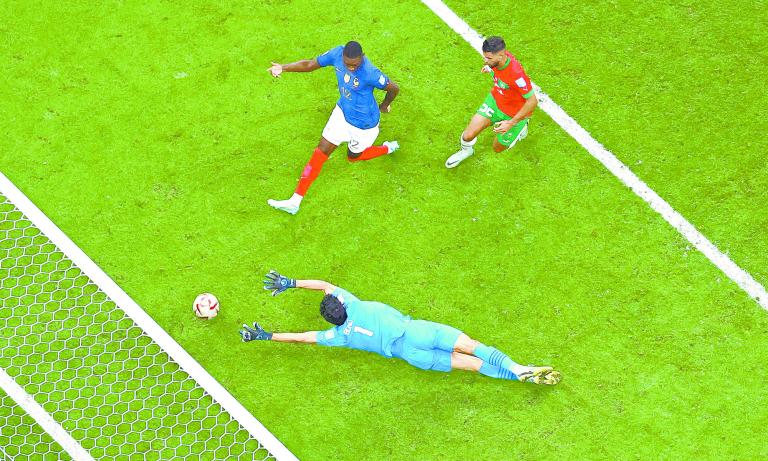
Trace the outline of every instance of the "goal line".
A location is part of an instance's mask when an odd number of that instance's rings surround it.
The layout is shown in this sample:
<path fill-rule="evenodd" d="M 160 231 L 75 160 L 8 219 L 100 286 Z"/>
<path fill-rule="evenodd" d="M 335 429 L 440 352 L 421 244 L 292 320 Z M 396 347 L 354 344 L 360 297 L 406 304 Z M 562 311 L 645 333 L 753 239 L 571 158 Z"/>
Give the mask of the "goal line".
<path fill-rule="evenodd" d="M 76 460 L 109 459 L 202 459 L 196 448 L 211 456 L 204 459 L 258 459 L 297 460 L 295 456 L 175 341 L 8 179 L 0 172 L 0 348 L 0 387 Z M 0 426 L 0 456 L 13 459 L 8 446 L 2 447 L 4 433 Z M 152 432 L 162 439 L 155 441 L 147 439 Z M 209 440 L 199 440 L 200 433 L 208 434 Z M 122 441 L 121 447 L 111 446 L 109 442 Z M 0 424 L 4 422 L 5 407 L 0 414 Z"/>

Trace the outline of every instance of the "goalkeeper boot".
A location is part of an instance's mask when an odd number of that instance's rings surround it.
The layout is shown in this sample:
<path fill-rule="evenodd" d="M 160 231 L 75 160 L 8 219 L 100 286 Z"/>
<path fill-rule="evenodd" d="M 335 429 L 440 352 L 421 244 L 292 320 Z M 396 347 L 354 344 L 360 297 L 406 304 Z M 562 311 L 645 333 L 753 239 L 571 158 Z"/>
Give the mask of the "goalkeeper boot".
<path fill-rule="evenodd" d="M 281 201 L 277 200 L 269 199 L 268 201 L 268 205 L 274 208 L 288 213 L 294 216 L 299 210 L 299 204 L 292 199 L 282 200 Z"/>
<path fill-rule="evenodd" d="M 520 382 L 530 382 L 535 384 L 550 385 L 555 385 L 559 382 L 561 377 L 559 372 L 554 371 L 552 367 L 529 367 L 526 371 L 517 375 Z"/>
<path fill-rule="evenodd" d="M 474 151 L 472 148 L 468 149 L 462 148 L 447 159 L 445 163 L 446 168 L 454 168 L 460 164 L 464 160 L 469 157 L 473 155 Z"/>
<path fill-rule="evenodd" d="M 387 141 L 382 143 L 384 146 L 388 148 L 388 154 L 392 154 L 393 153 L 399 149 L 399 143 L 396 141 Z"/>
<path fill-rule="evenodd" d="M 533 382 L 537 384 L 550 385 L 555 385 L 559 383 L 561 379 L 561 374 L 557 371 L 553 370 L 541 376 L 535 377 Z"/>

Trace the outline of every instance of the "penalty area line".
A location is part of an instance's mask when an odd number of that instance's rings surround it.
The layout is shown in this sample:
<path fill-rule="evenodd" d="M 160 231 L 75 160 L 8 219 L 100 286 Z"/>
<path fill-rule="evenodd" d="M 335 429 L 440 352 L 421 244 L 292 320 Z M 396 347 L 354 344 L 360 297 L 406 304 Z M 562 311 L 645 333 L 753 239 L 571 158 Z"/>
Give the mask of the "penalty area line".
<path fill-rule="evenodd" d="M 622 182 L 659 214 L 717 267 L 741 288 L 763 308 L 768 311 L 768 291 L 747 272 L 736 264 L 710 241 L 685 218 L 646 184 L 612 153 L 592 137 L 588 131 L 581 126 L 545 93 L 538 86 L 534 84 L 541 108 L 567 133 Z M 476 50 L 482 55 L 483 36 L 473 29 L 440 0 L 420 0 L 432 11 Z"/>

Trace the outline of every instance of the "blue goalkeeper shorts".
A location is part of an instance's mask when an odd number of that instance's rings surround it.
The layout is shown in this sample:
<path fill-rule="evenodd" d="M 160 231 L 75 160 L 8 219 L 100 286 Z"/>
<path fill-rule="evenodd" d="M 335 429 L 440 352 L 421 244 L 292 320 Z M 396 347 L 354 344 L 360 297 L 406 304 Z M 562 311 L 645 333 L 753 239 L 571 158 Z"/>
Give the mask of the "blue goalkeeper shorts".
<path fill-rule="evenodd" d="M 416 320 L 408 323 L 404 335 L 396 340 L 392 346 L 393 357 L 397 357 L 405 360 L 410 364 L 421 369 L 447 372 L 451 371 L 451 354 L 458 337 L 462 334 L 461 330 L 442 324 L 421 320 Z"/>

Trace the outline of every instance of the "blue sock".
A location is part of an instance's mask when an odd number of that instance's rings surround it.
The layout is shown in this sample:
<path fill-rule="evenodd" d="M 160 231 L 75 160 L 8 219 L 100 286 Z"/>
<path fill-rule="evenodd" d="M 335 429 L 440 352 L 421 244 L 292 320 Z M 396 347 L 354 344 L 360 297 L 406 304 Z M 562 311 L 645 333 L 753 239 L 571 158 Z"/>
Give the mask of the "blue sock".
<path fill-rule="evenodd" d="M 513 361 L 506 355 L 495 348 L 479 343 L 475 349 L 473 355 L 492 365 L 511 370 L 514 365 L 519 365 Z"/>
<path fill-rule="evenodd" d="M 490 377 L 495 378 L 510 380 L 518 380 L 517 376 L 508 369 L 497 367 L 499 366 L 492 365 L 485 361 L 484 360 L 479 371 L 482 374 Z"/>

